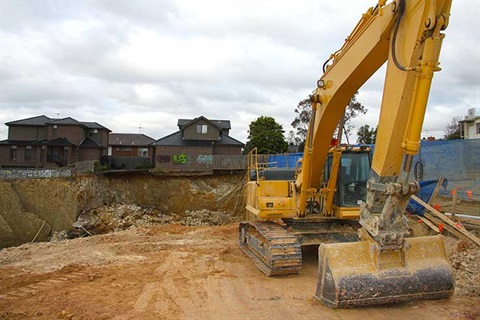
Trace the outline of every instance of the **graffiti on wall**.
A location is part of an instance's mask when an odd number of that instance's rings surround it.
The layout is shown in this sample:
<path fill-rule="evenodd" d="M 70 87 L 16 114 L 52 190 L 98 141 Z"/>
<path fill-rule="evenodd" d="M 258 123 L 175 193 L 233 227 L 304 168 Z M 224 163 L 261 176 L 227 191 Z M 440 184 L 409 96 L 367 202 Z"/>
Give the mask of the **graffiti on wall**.
<path fill-rule="evenodd" d="M 187 155 L 185 154 L 175 154 L 177 155 L 172 155 L 172 161 L 174 165 L 185 165 L 187 162 Z"/>
<path fill-rule="evenodd" d="M 74 171 L 71 169 L 10 169 L 6 170 L 2 169 L 0 172 L 0 180 L 5 179 L 20 179 L 43 178 L 63 178 L 70 177 L 74 175 Z"/>
<path fill-rule="evenodd" d="M 209 164 L 209 165 L 213 164 L 213 155 L 198 155 L 196 159 L 197 163 L 202 164 Z"/>
<path fill-rule="evenodd" d="M 186 154 L 175 154 L 173 155 L 157 155 L 156 159 L 158 163 L 170 163 L 170 162 L 175 165 L 184 165 L 188 163 L 188 155 Z M 208 165 L 212 165 L 214 162 L 214 156 L 212 155 L 200 155 L 196 156 L 195 161 L 197 164 Z"/>
<path fill-rule="evenodd" d="M 171 159 L 170 155 L 158 155 L 157 158 L 157 162 L 162 163 L 169 163 Z"/>

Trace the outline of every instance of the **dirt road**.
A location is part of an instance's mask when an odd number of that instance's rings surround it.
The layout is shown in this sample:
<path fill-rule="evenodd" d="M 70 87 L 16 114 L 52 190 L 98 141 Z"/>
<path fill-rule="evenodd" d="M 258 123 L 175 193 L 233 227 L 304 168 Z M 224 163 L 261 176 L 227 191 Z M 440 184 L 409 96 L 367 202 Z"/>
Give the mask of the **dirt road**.
<path fill-rule="evenodd" d="M 306 249 L 301 275 L 282 278 L 270 278 L 263 276 L 241 252 L 236 243 L 237 223 L 224 226 L 206 227 L 188 227 L 176 224 L 146 228 L 137 228 L 109 234 L 52 243 L 42 243 L 28 244 L 0 251 L 0 319 L 222 319 L 410 319 L 480 319 L 480 296 L 455 294 L 450 300 L 423 301 L 394 305 L 353 309 L 332 310 L 313 299 L 317 279 L 315 250 Z"/>

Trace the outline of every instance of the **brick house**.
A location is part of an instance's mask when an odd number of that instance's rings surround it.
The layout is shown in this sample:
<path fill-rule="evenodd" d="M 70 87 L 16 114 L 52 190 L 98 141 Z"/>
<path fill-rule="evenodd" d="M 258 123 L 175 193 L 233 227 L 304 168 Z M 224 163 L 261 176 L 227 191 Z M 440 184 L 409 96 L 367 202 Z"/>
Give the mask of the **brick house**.
<path fill-rule="evenodd" d="M 214 156 L 241 156 L 244 144 L 230 136 L 229 132 L 231 125 L 229 120 L 210 120 L 202 116 L 192 119 L 179 119 L 177 123 L 179 130 L 158 140 L 153 143 L 154 150 L 155 168 L 171 170 L 202 170 L 213 166 Z"/>
<path fill-rule="evenodd" d="M 131 169 L 151 167 L 152 165 L 152 160 L 153 148 L 152 144 L 156 140 L 144 134 L 122 133 L 110 133 L 109 138 L 108 154 L 109 156 L 109 163 L 112 169 Z"/>
<path fill-rule="evenodd" d="M 109 138 L 108 155 L 114 157 L 151 157 L 153 151 L 153 147 L 151 144 L 156 140 L 144 134 L 118 133 L 110 133 Z"/>
<path fill-rule="evenodd" d="M 95 122 L 80 122 L 70 117 L 58 119 L 43 115 L 34 117 L 8 122 L 8 139 L 0 142 L 0 167 L 43 168 L 52 168 L 64 166 L 80 161 L 93 160 L 98 160 L 107 154 L 108 139 L 109 129 Z"/>

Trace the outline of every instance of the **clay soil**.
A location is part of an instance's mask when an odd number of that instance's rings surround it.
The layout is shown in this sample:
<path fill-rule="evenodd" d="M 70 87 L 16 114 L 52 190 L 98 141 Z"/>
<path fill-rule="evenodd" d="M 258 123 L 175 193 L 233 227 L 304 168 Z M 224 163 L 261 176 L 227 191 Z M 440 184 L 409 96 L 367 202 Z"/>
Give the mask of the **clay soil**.
<path fill-rule="evenodd" d="M 316 249 L 310 248 L 304 249 L 304 264 L 300 275 L 278 278 L 268 278 L 260 273 L 236 245 L 237 222 L 222 226 L 185 226 L 178 224 L 138 228 L 85 238 L 48 243 L 35 243 L 0 250 L 0 319 L 363 319 L 480 319 L 480 296 L 476 290 L 462 285 L 451 299 L 414 302 L 383 306 L 333 310 L 324 306 L 313 298 L 317 280 Z M 452 248 L 458 243 L 451 239 Z M 478 287 L 478 283 L 471 284 Z"/>

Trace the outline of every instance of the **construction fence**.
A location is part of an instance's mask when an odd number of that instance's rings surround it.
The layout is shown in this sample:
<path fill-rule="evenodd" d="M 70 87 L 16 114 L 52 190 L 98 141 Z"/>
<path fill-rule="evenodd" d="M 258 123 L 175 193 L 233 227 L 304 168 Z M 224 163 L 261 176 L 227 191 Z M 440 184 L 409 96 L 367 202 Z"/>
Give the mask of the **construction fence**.
<path fill-rule="evenodd" d="M 457 189 L 459 198 L 471 200 L 480 201 L 480 139 L 472 139 L 468 140 L 453 140 L 421 141 L 421 147 L 420 151 L 414 158 L 411 179 L 420 180 L 434 180 L 443 177 L 447 179 L 447 188 L 442 188 L 439 193 L 446 196 L 450 196 L 453 189 Z M 297 161 L 304 155 L 301 153 L 286 154 L 270 155 L 262 160 L 270 167 L 289 168 L 295 168 Z M 371 145 L 373 154 L 375 145 Z"/>

